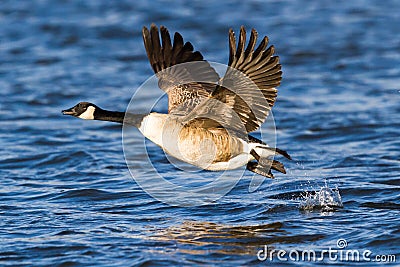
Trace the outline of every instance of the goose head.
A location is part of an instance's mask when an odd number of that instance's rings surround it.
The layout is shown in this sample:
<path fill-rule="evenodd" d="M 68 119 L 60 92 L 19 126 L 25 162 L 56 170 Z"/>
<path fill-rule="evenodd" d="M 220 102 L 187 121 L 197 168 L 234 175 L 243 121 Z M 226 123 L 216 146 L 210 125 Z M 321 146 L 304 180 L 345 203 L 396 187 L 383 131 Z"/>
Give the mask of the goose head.
<path fill-rule="evenodd" d="M 68 115 L 87 120 L 94 120 L 95 118 L 95 111 L 100 109 L 95 105 L 89 102 L 81 102 L 69 109 L 64 110 L 61 112 L 65 115 Z"/>

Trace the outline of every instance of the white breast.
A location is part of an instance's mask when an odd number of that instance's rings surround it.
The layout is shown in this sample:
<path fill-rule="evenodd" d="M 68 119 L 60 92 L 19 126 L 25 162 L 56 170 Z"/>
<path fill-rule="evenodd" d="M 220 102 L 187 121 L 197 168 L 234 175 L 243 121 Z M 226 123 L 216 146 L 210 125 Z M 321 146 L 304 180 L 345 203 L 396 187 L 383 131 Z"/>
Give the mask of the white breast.
<path fill-rule="evenodd" d="M 174 119 L 167 116 L 167 114 L 151 113 L 143 118 L 139 130 L 144 136 L 162 148 L 166 152 L 170 155 L 176 158 L 189 163 L 193 163 L 186 157 L 184 152 L 188 149 L 194 149 L 192 148 L 182 147 L 182 143 L 179 143 L 179 134 L 181 130 L 182 125 Z"/>
<path fill-rule="evenodd" d="M 163 131 L 166 120 L 166 114 L 150 113 L 150 114 L 144 117 L 140 125 L 139 130 L 143 135 L 156 144 L 162 147 L 163 147 Z"/>

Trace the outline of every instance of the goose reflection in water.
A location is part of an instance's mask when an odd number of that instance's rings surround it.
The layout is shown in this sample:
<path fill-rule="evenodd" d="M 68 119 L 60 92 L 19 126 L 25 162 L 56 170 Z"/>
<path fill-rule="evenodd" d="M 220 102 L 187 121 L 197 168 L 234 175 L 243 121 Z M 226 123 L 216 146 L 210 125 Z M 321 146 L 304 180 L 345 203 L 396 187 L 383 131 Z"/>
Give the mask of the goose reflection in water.
<path fill-rule="evenodd" d="M 324 235 L 309 235 L 305 234 L 289 235 L 284 228 L 286 226 L 281 222 L 276 222 L 267 224 L 242 226 L 238 225 L 225 225 L 211 222 L 185 221 L 180 225 L 174 226 L 159 230 L 155 233 L 151 235 L 151 239 L 159 241 L 169 242 L 174 241 L 183 244 L 188 244 L 187 248 L 180 247 L 179 252 L 190 254 L 198 254 L 205 255 L 209 253 L 209 250 L 204 250 L 205 245 L 212 247 L 212 253 L 216 253 L 230 255 L 256 255 L 258 250 L 269 244 L 272 249 L 274 244 L 296 244 L 318 240 L 324 237 Z"/>

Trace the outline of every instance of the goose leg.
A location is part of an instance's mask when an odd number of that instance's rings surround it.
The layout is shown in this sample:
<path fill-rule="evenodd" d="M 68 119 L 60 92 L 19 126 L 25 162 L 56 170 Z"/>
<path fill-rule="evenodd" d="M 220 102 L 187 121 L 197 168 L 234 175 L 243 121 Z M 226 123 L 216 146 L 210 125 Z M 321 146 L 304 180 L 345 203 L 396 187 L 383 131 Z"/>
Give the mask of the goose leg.
<path fill-rule="evenodd" d="M 249 161 L 246 167 L 247 169 L 248 170 L 260 175 L 273 179 L 274 177 L 270 169 L 271 165 L 266 166 L 261 164 L 260 163 L 255 161 L 251 161 L 250 163 Z"/>
<path fill-rule="evenodd" d="M 278 161 L 260 157 L 253 149 L 250 153 L 256 160 L 257 161 L 252 161 L 247 163 L 247 169 L 253 172 L 269 178 L 274 178 L 273 173 L 272 175 L 271 169 L 273 169 L 282 173 L 286 173 L 284 166 L 282 163 Z"/>

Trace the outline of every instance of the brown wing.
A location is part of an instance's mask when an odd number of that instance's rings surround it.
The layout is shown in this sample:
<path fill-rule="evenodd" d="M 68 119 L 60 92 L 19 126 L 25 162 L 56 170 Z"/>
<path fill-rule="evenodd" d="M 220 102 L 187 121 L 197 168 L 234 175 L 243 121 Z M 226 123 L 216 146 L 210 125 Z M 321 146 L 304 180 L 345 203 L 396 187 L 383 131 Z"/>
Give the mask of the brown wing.
<path fill-rule="evenodd" d="M 236 37 L 231 29 L 229 33 L 230 54 L 229 61 L 229 67 L 226 72 L 219 85 L 213 92 L 210 97 L 204 100 L 191 111 L 186 117 L 184 122 L 196 126 L 207 128 L 219 128 L 221 127 L 232 130 L 239 136 L 247 136 L 247 133 L 256 130 L 265 120 L 275 101 L 277 93 L 277 87 L 280 83 L 282 73 L 278 57 L 274 56 L 274 49 L 272 45 L 267 49 L 268 42 L 268 38 L 264 37 L 258 48 L 254 50 L 257 39 L 257 33 L 253 28 L 247 48 L 245 48 L 246 38 L 246 33 L 244 27 L 241 27 L 238 45 L 236 49 Z"/>
<path fill-rule="evenodd" d="M 277 91 L 276 87 L 279 86 L 282 76 L 281 67 L 278 56 L 273 56 L 274 50 L 273 46 L 268 47 L 268 38 L 264 37 L 257 49 L 254 49 L 256 44 L 258 35 L 255 29 L 252 29 L 250 39 L 246 49 L 245 47 L 246 39 L 246 31 L 242 25 L 237 48 L 235 35 L 231 28 L 229 32 L 229 41 L 230 53 L 228 66 L 230 66 L 222 80 L 221 85 L 213 92 L 212 97 L 221 101 L 231 106 L 238 115 L 246 128 L 247 132 L 255 131 L 265 120 L 273 106 L 277 95 Z"/>
<path fill-rule="evenodd" d="M 182 36 L 178 33 L 175 33 L 173 43 L 171 43 L 171 38 L 167 28 L 160 26 L 161 38 L 161 43 L 158 29 L 155 24 L 151 24 L 150 31 L 145 27 L 143 27 L 143 39 L 148 58 L 153 69 L 159 79 L 158 86 L 168 94 L 169 112 L 180 107 L 180 113 L 184 114 L 188 112 L 203 99 L 210 96 L 215 89 L 219 76 L 207 61 L 203 60 L 203 57 L 200 52 L 194 51 L 192 44 L 189 42 L 184 43 Z M 192 103 L 189 105 L 184 103 Z"/>

